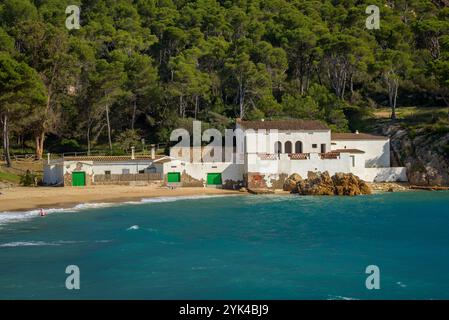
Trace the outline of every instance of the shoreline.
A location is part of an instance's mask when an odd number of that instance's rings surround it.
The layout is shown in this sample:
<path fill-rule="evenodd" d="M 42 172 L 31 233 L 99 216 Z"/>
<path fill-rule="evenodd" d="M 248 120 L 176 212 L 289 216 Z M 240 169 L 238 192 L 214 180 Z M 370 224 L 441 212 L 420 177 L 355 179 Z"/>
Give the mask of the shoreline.
<path fill-rule="evenodd" d="M 114 204 L 135 201 L 140 201 L 144 199 L 172 197 L 220 195 L 234 195 L 238 194 L 243 195 L 248 193 L 243 193 L 236 190 L 232 190 L 213 188 L 186 187 L 173 189 L 151 186 L 89 186 L 80 188 L 76 187 L 15 187 L 1 190 L 0 199 L 0 213 L 14 213 L 39 209 L 69 209 L 81 204 L 94 203 L 109 203 Z"/>
<path fill-rule="evenodd" d="M 82 204 L 119 204 L 121 203 L 141 201 L 145 199 L 160 198 L 169 198 L 199 196 L 228 195 L 250 195 L 250 192 L 242 192 L 238 190 L 233 190 L 217 188 L 197 187 L 182 187 L 171 189 L 159 186 L 130 186 L 108 185 L 94 185 L 96 186 L 76 187 L 14 187 L 0 190 L 0 213 L 14 213 L 42 209 L 70 209 Z M 415 192 L 420 190 L 409 189 L 409 183 L 369 183 L 374 194 L 393 192 Z M 288 195 L 291 193 L 278 190 L 269 193 L 277 195 Z"/>

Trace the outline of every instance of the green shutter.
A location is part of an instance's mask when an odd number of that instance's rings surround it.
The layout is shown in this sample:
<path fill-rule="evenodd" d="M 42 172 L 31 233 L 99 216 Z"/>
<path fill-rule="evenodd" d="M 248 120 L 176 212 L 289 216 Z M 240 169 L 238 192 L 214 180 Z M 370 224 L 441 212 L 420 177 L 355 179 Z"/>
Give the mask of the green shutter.
<path fill-rule="evenodd" d="M 175 172 L 173 173 L 168 173 L 167 176 L 167 182 L 170 183 L 179 183 L 181 180 L 180 174 L 179 172 Z"/>
<path fill-rule="evenodd" d="M 85 180 L 85 172 L 72 172 L 72 186 L 84 186 L 86 185 Z"/>
<path fill-rule="evenodd" d="M 221 185 L 222 183 L 222 177 L 221 173 L 208 173 L 207 176 L 207 184 L 210 185 Z"/>

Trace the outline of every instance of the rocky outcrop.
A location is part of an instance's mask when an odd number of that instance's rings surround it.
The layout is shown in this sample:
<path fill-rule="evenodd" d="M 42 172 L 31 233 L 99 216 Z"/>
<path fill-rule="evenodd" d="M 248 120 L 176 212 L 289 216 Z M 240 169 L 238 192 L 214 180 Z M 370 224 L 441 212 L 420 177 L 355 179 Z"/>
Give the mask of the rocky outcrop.
<path fill-rule="evenodd" d="M 333 183 L 335 188 L 335 195 L 348 195 L 350 196 L 364 194 L 371 194 L 371 188 L 362 180 L 357 177 L 357 176 L 350 173 L 348 174 L 340 173 L 336 173 L 332 178 Z"/>
<path fill-rule="evenodd" d="M 249 188 L 247 189 L 249 193 L 258 195 L 261 194 L 273 194 L 276 192 L 272 189 L 264 188 Z"/>
<path fill-rule="evenodd" d="M 293 193 L 297 192 L 297 183 L 303 180 L 301 176 L 299 174 L 295 173 L 291 175 L 285 180 L 283 187 L 283 190 L 286 191 L 293 192 Z"/>
<path fill-rule="evenodd" d="M 449 186 L 449 133 L 428 133 L 424 128 L 412 131 L 404 128 L 398 124 L 385 126 L 380 129 L 381 133 L 390 137 L 391 146 L 392 166 L 403 166 L 407 168 L 407 174 L 410 184 L 415 185 L 444 186 Z"/>
<path fill-rule="evenodd" d="M 342 195 L 351 196 L 365 194 L 371 194 L 371 188 L 363 181 L 351 173 L 337 173 L 331 177 L 327 171 L 322 173 L 308 172 L 308 177 L 304 180 L 300 180 L 297 184 L 296 191 L 292 191 L 292 193 L 298 193 L 302 195 Z"/>
<path fill-rule="evenodd" d="M 319 173 L 311 172 L 309 170 L 308 174 L 307 179 L 300 181 L 297 185 L 297 192 L 303 195 L 335 195 L 335 190 L 332 179 L 327 171 L 323 173 L 317 172 Z"/>
<path fill-rule="evenodd" d="M 387 182 L 383 182 L 379 183 L 372 182 L 367 184 L 369 185 L 369 186 L 373 192 L 397 192 L 397 191 L 401 192 L 406 191 L 410 189 L 408 183 Z"/>

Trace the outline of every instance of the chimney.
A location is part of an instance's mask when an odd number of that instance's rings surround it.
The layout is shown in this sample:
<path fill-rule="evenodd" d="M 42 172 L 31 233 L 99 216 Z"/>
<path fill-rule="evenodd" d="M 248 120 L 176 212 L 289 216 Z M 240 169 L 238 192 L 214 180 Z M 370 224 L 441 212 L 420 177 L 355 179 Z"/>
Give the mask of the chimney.
<path fill-rule="evenodd" d="M 135 147 L 131 147 L 131 159 L 134 160 L 135 160 Z"/>
<path fill-rule="evenodd" d="M 359 131 L 357 130 L 356 129 L 355 134 L 359 134 Z"/>
<path fill-rule="evenodd" d="M 155 159 L 156 148 L 154 144 L 152 144 L 151 143 L 150 148 L 151 159 Z"/>

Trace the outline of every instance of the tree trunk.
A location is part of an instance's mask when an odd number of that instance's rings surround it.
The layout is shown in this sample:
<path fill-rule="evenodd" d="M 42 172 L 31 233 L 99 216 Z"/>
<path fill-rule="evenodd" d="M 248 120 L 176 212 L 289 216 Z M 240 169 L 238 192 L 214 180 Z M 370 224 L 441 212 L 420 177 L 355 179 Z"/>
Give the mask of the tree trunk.
<path fill-rule="evenodd" d="M 45 131 L 44 133 L 43 130 L 40 132 L 36 133 L 35 138 L 35 144 L 36 142 L 35 151 L 35 160 L 41 160 L 43 155 L 43 151 L 45 136 Z"/>
<path fill-rule="evenodd" d="M 240 119 L 243 119 L 245 115 L 245 94 L 244 89 L 242 83 L 242 81 L 240 81 L 239 88 L 239 99 Z"/>
<path fill-rule="evenodd" d="M 194 118 L 197 119 L 197 117 L 199 109 L 199 103 L 198 99 L 199 100 L 198 96 L 195 96 L 195 105 Z"/>
<path fill-rule="evenodd" d="M 131 129 L 134 130 L 135 119 L 136 115 L 136 108 L 137 108 L 136 104 L 137 104 L 135 99 L 134 98 L 133 105 L 133 112 L 132 116 Z"/>
<path fill-rule="evenodd" d="M 394 79 L 393 81 L 392 96 L 391 103 L 392 113 L 391 118 L 392 120 L 396 120 L 396 104 L 397 100 L 398 88 L 399 84 L 397 79 Z"/>
<path fill-rule="evenodd" d="M 3 124 L 3 145 L 5 160 L 7 167 L 11 167 L 11 162 L 9 144 L 9 137 L 8 122 L 8 118 L 6 114 L 5 113 L 2 120 Z"/>
<path fill-rule="evenodd" d="M 87 137 L 87 155 L 89 156 L 91 151 L 91 147 L 90 134 L 90 120 L 87 127 L 86 139 Z"/>
<path fill-rule="evenodd" d="M 109 147 L 112 154 L 112 144 L 111 133 L 111 129 L 109 115 L 109 108 L 107 104 L 106 107 L 106 116 L 108 132 L 108 137 Z"/>
<path fill-rule="evenodd" d="M 35 149 L 35 160 L 41 160 L 43 155 L 45 135 L 47 126 L 46 125 L 47 117 L 51 108 L 52 87 L 51 83 L 48 88 L 46 107 L 44 118 L 42 123 L 42 127 L 39 132 L 36 133 L 35 140 L 36 144 Z"/>

